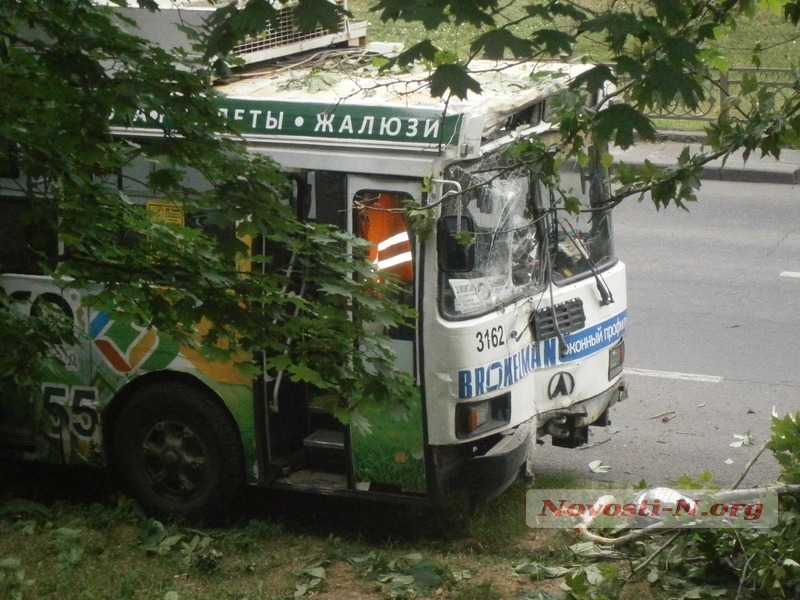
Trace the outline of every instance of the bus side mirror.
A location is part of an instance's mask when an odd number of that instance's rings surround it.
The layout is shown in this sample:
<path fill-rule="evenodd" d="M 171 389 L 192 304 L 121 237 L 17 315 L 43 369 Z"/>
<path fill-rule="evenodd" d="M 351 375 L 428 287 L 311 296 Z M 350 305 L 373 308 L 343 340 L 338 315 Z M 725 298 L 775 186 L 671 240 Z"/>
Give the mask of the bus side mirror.
<path fill-rule="evenodd" d="M 439 267 L 444 272 L 468 272 L 473 270 L 475 266 L 475 248 L 473 242 L 465 243 L 464 233 L 470 234 L 475 232 L 475 225 L 473 220 L 470 216 L 445 215 L 438 220 L 437 227 L 437 246 Z"/>

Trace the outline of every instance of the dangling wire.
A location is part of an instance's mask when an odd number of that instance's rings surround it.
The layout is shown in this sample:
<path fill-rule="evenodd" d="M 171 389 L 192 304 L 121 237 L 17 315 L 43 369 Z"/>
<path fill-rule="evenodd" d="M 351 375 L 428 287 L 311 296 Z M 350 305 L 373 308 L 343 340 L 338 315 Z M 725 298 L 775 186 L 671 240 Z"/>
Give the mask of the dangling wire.
<path fill-rule="evenodd" d="M 550 234 L 550 224 L 546 222 L 546 226 L 543 229 L 545 233 L 545 238 L 542 245 L 543 249 L 543 258 L 545 262 L 545 269 L 550 300 L 550 310 L 556 336 L 559 341 L 559 355 L 563 357 L 567 352 L 567 345 L 563 334 L 560 329 L 556 312 L 554 301 L 552 269 L 552 259 L 549 236 Z M 553 206 L 554 202 L 553 193 L 551 190 L 551 207 L 547 212 L 549 218 L 553 220 L 554 246 L 554 252 L 557 247 L 558 224 L 557 223 L 557 209 Z"/>

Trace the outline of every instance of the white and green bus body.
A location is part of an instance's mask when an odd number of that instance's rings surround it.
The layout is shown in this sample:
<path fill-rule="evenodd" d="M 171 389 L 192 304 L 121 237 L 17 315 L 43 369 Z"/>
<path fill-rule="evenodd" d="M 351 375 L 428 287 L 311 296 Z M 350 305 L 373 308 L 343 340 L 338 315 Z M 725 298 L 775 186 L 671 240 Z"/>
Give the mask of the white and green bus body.
<path fill-rule="evenodd" d="M 155 331 L 114 322 L 109 313 L 83 306 L 80 291 L 61 287 L 25 266 L 24 200 L 15 194 L 19 181 L 0 179 L 3 240 L 0 285 L 17 299 L 52 302 L 73 319 L 83 343 L 60 351 L 66 369 L 43 383 L 37 398 L 0 397 L 0 453 L 18 458 L 109 467 L 136 472 L 138 497 L 153 513 L 208 514 L 227 497 L 221 488 L 240 481 L 260 486 L 322 493 L 438 502 L 463 489 L 477 502 L 503 491 L 523 468 L 530 470 L 537 440 L 549 435 L 555 444 L 572 447 L 585 443 L 589 425 L 605 425 L 610 407 L 626 395 L 622 371 L 626 314 L 625 265 L 615 256 L 609 211 L 599 209 L 576 216 L 558 210 L 556 197 L 528 173 L 508 165 L 501 152 L 522 135 L 556 136 L 547 120 L 550 98 L 585 66 L 562 64 L 498 64 L 473 63 L 484 91 L 446 103 L 431 97 L 414 77 L 382 77 L 321 71 L 302 67 L 260 68 L 257 73 L 217 87 L 223 98 L 220 111 L 238 125 L 249 150 L 273 158 L 303 191 L 291 199 L 302 218 L 331 223 L 376 243 L 376 266 L 399 272 L 417 315 L 414 326 L 395 333 L 396 366 L 413 374 L 422 398 L 409 421 L 396 421 L 391 415 L 366 414 L 372 433 L 351 430 L 315 408 L 312 391 L 272 372 L 253 382 L 227 364 L 208 362 Z M 372 203 L 397 204 L 408 198 L 433 208 L 438 226 L 422 240 L 399 217 L 368 234 L 362 216 Z M 565 169 L 561 179 L 591 208 L 604 202 L 600 167 L 587 170 Z M 136 127 L 119 133 L 133 138 L 162 134 L 151 114 L 143 114 Z M 166 210 L 144 190 L 121 184 L 129 197 L 156 210 Z M 474 241 L 466 246 L 455 239 L 465 229 Z M 241 474 L 220 479 L 219 472 L 241 470 Z"/>

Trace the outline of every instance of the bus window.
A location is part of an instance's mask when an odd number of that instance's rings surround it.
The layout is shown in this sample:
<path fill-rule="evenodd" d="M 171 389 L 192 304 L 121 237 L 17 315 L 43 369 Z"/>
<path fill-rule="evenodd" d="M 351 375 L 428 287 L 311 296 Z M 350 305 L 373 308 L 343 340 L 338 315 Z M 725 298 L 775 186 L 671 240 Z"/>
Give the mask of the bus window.
<path fill-rule="evenodd" d="M 440 270 L 440 305 L 443 315 L 452 319 L 461 319 L 486 314 L 542 290 L 544 285 L 544 275 L 541 258 L 541 240 L 535 213 L 536 191 L 529 173 L 508 163 L 502 153 L 492 153 L 476 161 L 453 164 L 445 171 L 445 178 L 459 183 L 464 192 L 447 200 L 442 207 L 443 218 L 452 222 L 458 227 L 468 222 L 472 241 L 464 250 L 470 252 L 472 258 L 464 265 L 464 270 Z M 440 251 L 446 248 L 443 242 Z"/>
<path fill-rule="evenodd" d="M 34 211 L 29 198 L 4 196 L 0 198 L 0 239 L 4 240 L 0 248 L 0 272 L 35 275 L 44 273 L 41 266 L 41 260 L 53 262 L 58 255 L 58 242 L 53 223 L 47 220 L 38 212 Z"/>
<path fill-rule="evenodd" d="M 402 201 L 405 197 L 395 193 L 379 192 L 360 192 L 355 199 L 360 205 L 360 233 L 362 237 L 373 244 L 369 253 L 370 260 L 379 271 L 393 274 L 403 283 L 413 282 L 413 260 L 409 235 L 403 211 Z"/>
<path fill-rule="evenodd" d="M 542 189 L 541 196 L 543 210 L 548 211 L 549 249 L 552 265 L 552 281 L 557 284 L 567 283 L 579 278 L 589 276 L 595 269 L 604 269 L 617 261 L 611 234 L 610 209 L 600 210 L 607 196 L 607 191 L 604 187 L 602 173 L 598 172 L 587 178 L 586 173 L 573 162 L 566 160 L 560 172 L 561 186 L 565 192 L 578 198 L 587 211 L 576 214 L 567 213 L 563 208 L 563 201 L 560 195 L 547 189 Z"/>
<path fill-rule="evenodd" d="M 196 210 L 192 212 L 185 212 L 183 207 L 170 200 L 158 199 L 144 199 L 136 198 L 138 206 L 144 206 L 148 216 L 152 221 L 179 228 L 184 227 L 201 231 L 216 244 L 217 248 L 232 254 L 239 252 L 243 258 L 249 252 L 250 240 L 244 240 L 237 237 L 235 227 L 230 224 L 220 224 L 220 218 L 215 210 Z M 148 248 L 152 245 L 146 234 L 126 227 L 120 227 L 119 232 L 119 244 L 127 248 Z M 152 247 L 150 250 L 153 264 L 157 264 L 164 257 Z M 245 261 L 237 261 L 237 266 L 249 271 L 249 263 Z M 165 280 L 159 280 L 159 284 L 168 284 L 172 282 Z"/>

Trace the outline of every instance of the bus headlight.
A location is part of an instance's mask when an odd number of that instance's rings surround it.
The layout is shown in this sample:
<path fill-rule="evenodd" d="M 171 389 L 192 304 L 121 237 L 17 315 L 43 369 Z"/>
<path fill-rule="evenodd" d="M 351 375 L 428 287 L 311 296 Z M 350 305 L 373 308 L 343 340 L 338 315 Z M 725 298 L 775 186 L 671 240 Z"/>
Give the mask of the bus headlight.
<path fill-rule="evenodd" d="M 625 347 L 624 340 L 621 340 L 609 350 L 609 359 L 608 380 L 611 380 L 622 372 L 625 355 Z"/>
<path fill-rule="evenodd" d="M 456 410 L 456 434 L 458 438 L 470 437 L 510 423 L 510 410 L 511 402 L 510 393 L 506 393 L 494 398 L 477 402 L 458 404 Z"/>

